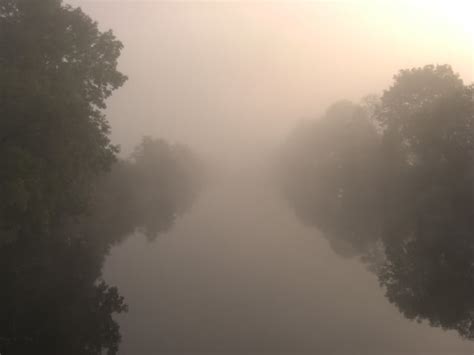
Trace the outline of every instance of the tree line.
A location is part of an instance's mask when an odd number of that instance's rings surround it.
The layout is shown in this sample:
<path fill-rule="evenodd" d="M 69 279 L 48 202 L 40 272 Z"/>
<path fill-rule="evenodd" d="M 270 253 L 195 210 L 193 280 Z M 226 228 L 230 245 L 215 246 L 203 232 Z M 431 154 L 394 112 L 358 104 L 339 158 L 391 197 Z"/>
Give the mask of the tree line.
<path fill-rule="evenodd" d="M 144 138 L 129 159 L 118 158 L 119 147 L 110 141 L 110 125 L 105 115 L 106 99 L 126 82 L 127 77 L 116 68 L 123 45 L 110 31 L 101 32 L 96 24 L 81 9 L 62 4 L 62 0 L 0 0 L 0 304 L 0 354 L 116 354 L 120 340 L 119 326 L 112 315 L 128 310 L 125 301 L 116 288 L 108 285 L 101 277 L 102 264 L 111 246 L 136 232 L 143 233 L 151 240 L 172 226 L 176 217 L 183 214 L 191 205 L 202 185 L 203 168 L 200 159 L 186 146 L 148 137 Z"/>
<path fill-rule="evenodd" d="M 463 338 L 474 340 L 474 85 L 464 83 L 449 65 L 428 65 L 423 67 L 402 70 L 394 76 L 394 82 L 380 97 L 368 96 L 359 103 L 344 101 L 333 104 L 319 120 L 304 122 L 294 130 L 280 150 L 280 181 L 281 191 L 302 221 L 318 228 L 336 253 L 347 257 L 354 256 L 361 258 L 378 277 L 380 284 L 386 291 L 387 298 L 408 318 L 420 321 L 426 320 L 433 326 L 456 330 Z"/>

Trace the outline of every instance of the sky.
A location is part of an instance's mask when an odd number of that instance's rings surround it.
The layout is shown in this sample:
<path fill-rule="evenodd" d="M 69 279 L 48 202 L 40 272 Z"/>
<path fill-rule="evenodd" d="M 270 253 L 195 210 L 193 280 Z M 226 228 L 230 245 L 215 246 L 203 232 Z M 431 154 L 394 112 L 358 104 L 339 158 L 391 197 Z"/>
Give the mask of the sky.
<path fill-rule="evenodd" d="M 301 119 L 317 117 L 332 102 L 342 99 L 358 100 L 368 94 L 379 94 L 390 85 L 393 75 L 400 69 L 433 64 L 450 63 L 466 82 L 473 82 L 474 29 L 468 15 L 474 13 L 471 1 L 338 1 L 292 2 L 240 1 L 236 2 L 101 0 L 67 0 L 73 6 L 79 6 L 97 22 L 102 30 L 112 29 L 125 46 L 118 66 L 129 78 L 128 82 L 109 99 L 107 113 L 112 125 L 113 139 L 122 146 L 122 154 L 126 155 L 144 134 L 186 143 L 202 153 L 222 161 L 230 161 L 255 154 L 283 139 L 289 130 Z"/>

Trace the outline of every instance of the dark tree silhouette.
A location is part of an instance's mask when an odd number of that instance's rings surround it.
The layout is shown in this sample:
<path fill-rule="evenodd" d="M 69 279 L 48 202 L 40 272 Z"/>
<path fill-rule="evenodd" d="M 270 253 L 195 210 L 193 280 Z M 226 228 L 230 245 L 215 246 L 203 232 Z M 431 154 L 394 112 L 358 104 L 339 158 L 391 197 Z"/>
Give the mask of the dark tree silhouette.
<path fill-rule="evenodd" d="M 385 224 L 385 245 L 386 261 L 378 270 L 382 286 L 386 286 L 388 298 L 409 318 L 426 319 L 433 325 L 456 330 L 464 337 L 474 339 L 474 114 L 473 85 L 465 86 L 449 66 L 428 66 L 403 72 L 395 77 L 395 84 L 382 95 L 378 117 L 384 128 L 383 150 L 386 155 L 386 170 L 393 176 L 398 170 L 398 180 L 391 180 L 389 184 L 396 193 L 398 202 L 389 206 L 387 215 L 398 217 Z"/>
<path fill-rule="evenodd" d="M 121 338 L 118 325 L 112 317 L 113 313 L 119 313 L 127 310 L 123 299 L 118 293 L 116 288 L 107 285 L 99 278 L 104 254 L 93 242 L 76 240 L 66 244 L 59 239 L 43 238 L 29 241 L 17 241 L 0 248 L 0 280 L 2 287 L 0 298 L 2 305 L 0 312 L 0 352 L 7 355 L 18 354 L 70 354 L 97 355 L 106 350 L 108 354 L 115 354 Z"/>
<path fill-rule="evenodd" d="M 150 240 L 170 228 L 176 218 L 190 207 L 202 183 L 200 179 L 202 171 L 200 162 L 187 147 L 180 145 L 171 145 L 162 140 L 145 139 L 137 148 L 131 159 L 118 161 L 108 174 L 104 175 L 93 184 L 95 193 L 91 198 L 88 211 L 82 215 L 62 219 L 44 238 L 31 238 L 23 235 L 0 246 L 0 282 L 2 286 L 0 318 L 0 353 L 5 354 L 72 354 L 97 355 L 106 350 L 108 354 L 116 354 L 121 338 L 118 325 L 111 315 L 128 310 L 116 288 L 108 286 L 101 278 L 102 265 L 110 247 L 135 232 L 143 232 Z"/>
<path fill-rule="evenodd" d="M 100 32 L 94 22 L 79 9 L 62 5 L 60 0 L 31 1 L 27 0 L 0 0 L 0 195 L 0 240 L 14 238 L 18 233 L 43 234 L 63 217 L 82 213 L 87 202 L 89 187 L 93 177 L 107 170 L 114 160 L 117 148 L 109 142 L 109 125 L 101 110 L 105 107 L 105 100 L 112 92 L 123 84 L 126 78 L 117 69 L 117 61 L 122 45 L 110 32 Z"/>
<path fill-rule="evenodd" d="M 110 143 L 108 122 L 102 112 L 107 97 L 125 82 L 125 76 L 116 70 L 117 61 L 122 45 L 110 32 L 100 32 L 94 22 L 79 9 L 63 5 L 60 0 L 31 1 L 27 0 L 0 0 L 0 276 L 2 308 L 0 312 L 0 353 L 5 354 L 101 354 L 103 349 L 112 354 L 116 352 L 120 338 L 118 326 L 112 318 L 112 313 L 126 310 L 123 301 L 116 290 L 99 281 L 104 251 L 93 238 L 77 238 L 73 231 L 66 228 L 67 221 L 85 213 L 95 179 L 108 170 L 115 159 L 117 148 Z"/>
<path fill-rule="evenodd" d="M 65 5 L 59 0 L 0 0 L 0 299 L 0 354 L 5 355 L 44 354 L 96 355 L 117 353 L 121 332 L 112 314 L 126 311 L 127 307 L 116 289 L 100 279 L 104 259 L 111 246 L 136 230 L 142 231 L 151 239 L 171 226 L 175 218 L 189 208 L 198 188 L 199 163 L 188 148 L 158 140 L 145 139 L 135 152 L 133 159 L 116 161 L 117 148 L 109 141 L 109 125 L 102 111 L 105 107 L 105 101 L 127 78 L 116 70 L 122 44 L 109 32 L 100 32 L 96 24 L 79 9 Z"/>
<path fill-rule="evenodd" d="M 430 66 L 400 71 L 393 84 L 369 110 L 347 103 L 334 105 L 323 118 L 296 132 L 290 141 L 283 148 L 282 158 L 285 195 L 305 222 L 317 226 L 340 254 L 358 255 L 376 272 L 388 298 L 410 319 L 427 320 L 434 326 L 456 330 L 465 338 L 474 339 L 474 86 L 464 84 L 448 65 Z M 340 110 L 341 105 L 345 105 L 347 114 Z M 368 117 L 357 112 L 372 112 Z"/>

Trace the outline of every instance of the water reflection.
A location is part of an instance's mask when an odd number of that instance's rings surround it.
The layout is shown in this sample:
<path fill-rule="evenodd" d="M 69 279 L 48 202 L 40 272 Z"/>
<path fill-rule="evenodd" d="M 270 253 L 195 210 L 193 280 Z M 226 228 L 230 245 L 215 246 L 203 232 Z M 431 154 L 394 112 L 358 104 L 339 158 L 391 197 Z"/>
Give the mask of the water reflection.
<path fill-rule="evenodd" d="M 356 105 L 349 102 L 340 102 L 331 107 L 320 121 L 305 124 L 295 131 L 283 150 L 283 189 L 289 202 L 303 221 L 320 229 L 336 252 L 345 256 L 359 256 L 377 276 L 381 285 L 385 288 L 387 297 L 408 319 L 427 320 L 432 326 L 456 330 L 463 338 L 474 339 L 474 179 L 473 86 L 465 86 L 448 66 L 428 67 L 401 72 L 392 88 L 386 92 L 378 103 Z"/>
<path fill-rule="evenodd" d="M 0 353 L 5 354 L 100 354 L 102 349 L 107 349 L 110 355 L 116 352 L 120 339 L 119 327 L 112 317 L 113 313 L 119 313 L 127 310 L 123 299 L 118 293 L 117 289 L 100 280 L 101 268 L 105 250 L 97 246 L 88 238 L 81 238 L 64 243 L 64 235 L 58 235 L 53 239 L 31 238 L 21 238 L 14 242 L 3 246 L 0 250 L 1 269 L 0 278 L 2 286 L 0 297 L 2 305 L 0 331 Z"/>
<path fill-rule="evenodd" d="M 114 314 L 125 312 L 128 307 L 116 288 L 108 285 L 101 277 L 104 260 L 112 245 L 119 243 L 128 235 L 137 230 L 152 239 L 172 226 L 176 217 L 187 210 L 194 199 L 200 184 L 197 159 L 187 148 L 179 145 L 170 145 L 163 141 L 146 138 L 137 149 L 131 159 L 117 162 L 110 172 L 94 184 L 95 193 L 86 215 L 62 218 L 46 232 L 35 232 L 27 226 L 6 237 L 4 232 L 0 241 L 0 301 L 2 305 L 0 312 L 0 351 L 1 355 L 24 354 L 117 354 L 121 336 L 118 323 L 114 319 Z"/>

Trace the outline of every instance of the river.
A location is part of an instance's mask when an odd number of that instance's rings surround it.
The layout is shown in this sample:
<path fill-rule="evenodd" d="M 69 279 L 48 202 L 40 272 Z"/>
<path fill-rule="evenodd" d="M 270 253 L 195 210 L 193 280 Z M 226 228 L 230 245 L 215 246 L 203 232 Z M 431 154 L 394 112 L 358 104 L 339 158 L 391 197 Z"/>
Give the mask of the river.
<path fill-rule="evenodd" d="M 234 169 L 204 191 L 189 213 L 177 220 L 173 228 L 153 242 L 148 242 L 143 236 L 135 235 L 113 249 L 106 262 L 103 275 L 107 282 L 118 287 L 129 306 L 129 312 L 118 317 L 122 334 L 121 355 L 173 354 L 351 354 L 473 354 L 474 345 L 462 339 L 453 331 L 446 331 L 405 319 L 386 298 L 375 277 L 356 259 L 342 258 L 333 252 L 326 241 L 316 230 L 302 225 L 287 205 L 258 170 L 242 168 Z"/>

